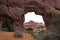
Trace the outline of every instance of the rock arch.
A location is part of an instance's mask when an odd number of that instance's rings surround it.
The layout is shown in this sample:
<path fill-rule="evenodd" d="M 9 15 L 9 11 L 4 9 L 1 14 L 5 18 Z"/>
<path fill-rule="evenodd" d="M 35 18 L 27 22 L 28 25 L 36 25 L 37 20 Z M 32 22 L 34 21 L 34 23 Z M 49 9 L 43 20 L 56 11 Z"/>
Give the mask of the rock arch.
<path fill-rule="evenodd" d="M 50 12 L 49 12 L 45 11 L 48 9 L 48 11 L 49 11 L 49 8 L 45 8 L 45 6 L 44 5 L 39 3 L 35 1 L 30 1 L 26 3 L 25 6 L 24 12 L 26 13 L 29 12 L 34 12 L 38 15 L 42 15 L 45 22 L 46 26 L 50 25 L 50 22 L 52 17 L 52 13 Z"/>
<path fill-rule="evenodd" d="M 15 26 L 19 28 L 19 29 L 22 28 L 23 29 L 24 15 L 25 14 L 28 12 L 34 11 L 36 14 L 41 15 L 42 15 L 45 22 L 46 26 L 51 25 L 51 23 L 54 23 L 50 20 L 52 20 L 52 17 L 56 11 L 57 12 L 60 13 L 60 11 L 56 10 L 53 6 L 50 6 L 41 0 L 39 1 L 37 0 L 24 0 L 26 1 L 22 0 L 24 1 L 19 0 L 15 1 L 17 0 L 0 0 L 0 17 L 6 18 L 10 20 L 10 23 L 13 23 L 14 28 Z M 48 29 L 50 28 L 48 27 L 47 27 Z M 41 1 L 41 4 L 40 2 Z"/>

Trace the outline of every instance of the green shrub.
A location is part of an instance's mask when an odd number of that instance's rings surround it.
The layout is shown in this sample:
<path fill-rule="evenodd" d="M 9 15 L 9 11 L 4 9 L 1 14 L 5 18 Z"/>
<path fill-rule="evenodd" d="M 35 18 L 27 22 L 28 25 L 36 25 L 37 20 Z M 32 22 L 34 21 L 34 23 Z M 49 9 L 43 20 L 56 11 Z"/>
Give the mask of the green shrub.
<path fill-rule="evenodd" d="M 14 31 L 14 30 L 10 24 L 5 17 L 3 20 L 2 29 L 4 31 L 6 31 L 10 32 Z"/>
<path fill-rule="evenodd" d="M 33 31 L 33 29 L 31 28 L 27 28 L 26 31 Z"/>

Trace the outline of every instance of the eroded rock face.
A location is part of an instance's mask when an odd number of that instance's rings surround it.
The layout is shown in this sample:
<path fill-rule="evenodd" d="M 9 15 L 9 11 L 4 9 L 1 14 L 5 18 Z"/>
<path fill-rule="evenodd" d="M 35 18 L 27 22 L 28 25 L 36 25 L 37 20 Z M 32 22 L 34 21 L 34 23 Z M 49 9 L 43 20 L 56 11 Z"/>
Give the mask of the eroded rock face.
<path fill-rule="evenodd" d="M 54 7 L 60 9 L 60 5 L 58 4 L 60 4 L 60 0 L 44 0 L 45 3 L 49 4 L 49 5 Z"/>
<path fill-rule="evenodd" d="M 53 24 L 52 19 L 52 17 L 55 13 L 56 12 L 60 13 L 60 11 L 57 9 L 60 9 L 60 4 L 59 6 L 60 0 L 0 0 L 0 16 L 8 19 L 12 21 L 11 22 L 16 29 L 16 27 L 23 28 L 24 16 L 25 13 L 33 11 L 34 12 L 39 15 L 42 15 L 44 19 L 46 26 L 51 25 L 52 22 Z M 54 21 L 55 21 L 55 20 L 54 19 Z M 48 28 L 48 27 L 47 26 L 47 28 Z"/>

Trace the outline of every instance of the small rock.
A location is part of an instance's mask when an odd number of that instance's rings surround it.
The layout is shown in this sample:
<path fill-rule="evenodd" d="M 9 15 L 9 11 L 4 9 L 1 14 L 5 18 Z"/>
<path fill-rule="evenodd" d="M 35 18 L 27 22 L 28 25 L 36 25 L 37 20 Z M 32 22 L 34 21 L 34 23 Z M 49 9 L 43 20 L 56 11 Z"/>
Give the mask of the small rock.
<path fill-rule="evenodd" d="M 15 37 L 23 38 L 22 37 L 22 33 L 19 31 L 15 31 L 14 36 Z"/>

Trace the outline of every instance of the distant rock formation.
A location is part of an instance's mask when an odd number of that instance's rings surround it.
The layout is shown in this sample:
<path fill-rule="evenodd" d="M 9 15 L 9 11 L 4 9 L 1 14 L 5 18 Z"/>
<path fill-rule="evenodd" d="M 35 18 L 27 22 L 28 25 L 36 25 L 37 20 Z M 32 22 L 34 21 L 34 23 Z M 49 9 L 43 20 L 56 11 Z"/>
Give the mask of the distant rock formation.
<path fill-rule="evenodd" d="M 44 27 L 46 26 L 42 23 L 35 22 L 33 21 L 28 21 L 30 22 L 25 22 L 24 25 L 25 30 L 26 29 L 30 28 L 35 29 L 39 27 Z"/>

